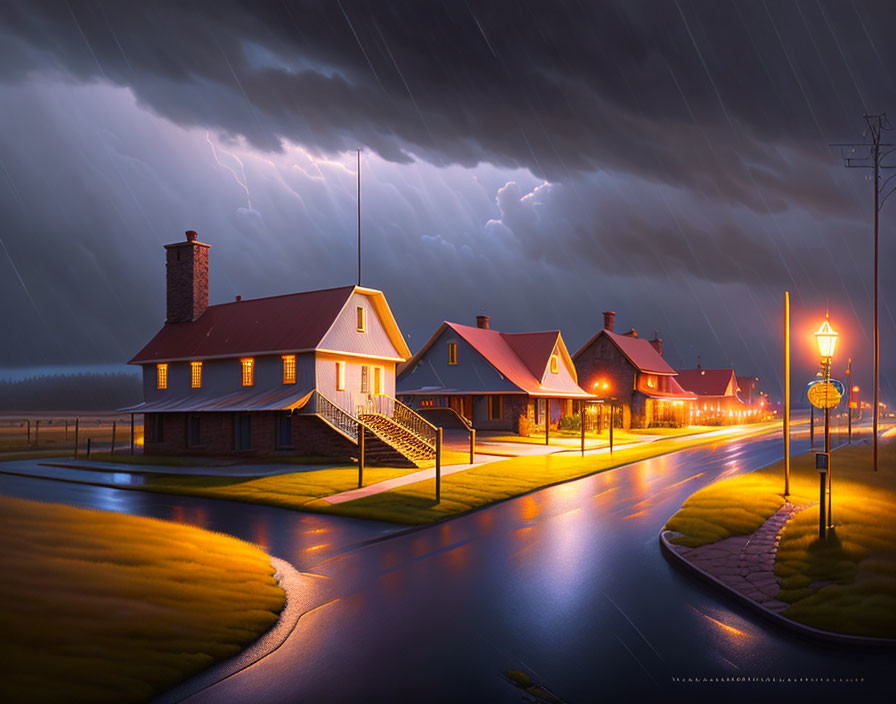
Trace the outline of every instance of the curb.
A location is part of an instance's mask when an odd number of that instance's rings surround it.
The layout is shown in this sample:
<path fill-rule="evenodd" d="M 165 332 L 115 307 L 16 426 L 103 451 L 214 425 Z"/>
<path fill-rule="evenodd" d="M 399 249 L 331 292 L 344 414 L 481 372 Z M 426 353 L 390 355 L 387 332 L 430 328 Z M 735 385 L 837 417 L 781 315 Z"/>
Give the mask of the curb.
<path fill-rule="evenodd" d="M 305 602 L 311 590 L 305 589 L 303 583 L 310 580 L 288 562 L 271 556 L 271 563 L 275 569 L 275 578 L 286 594 L 286 602 L 276 623 L 265 633 L 245 649 L 229 659 L 216 663 L 153 699 L 151 704 L 177 704 L 243 671 L 279 649 L 292 633 L 302 616 L 315 607 Z"/>
<path fill-rule="evenodd" d="M 769 610 L 729 586 L 710 574 L 696 566 L 674 550 L 667 539 L 674 531 L 664 530 L 658 535 L 661 551 L 667 561 L 674 566 L 681 568 L 707 583 L 721 590 L 741 603 L 749 607 L 770 621 L 791 631 L 810 638 L 840 645 L 882 648 L 896 648 L 896 639 L 856 636 L 827 631 L 808 626 Z"/>

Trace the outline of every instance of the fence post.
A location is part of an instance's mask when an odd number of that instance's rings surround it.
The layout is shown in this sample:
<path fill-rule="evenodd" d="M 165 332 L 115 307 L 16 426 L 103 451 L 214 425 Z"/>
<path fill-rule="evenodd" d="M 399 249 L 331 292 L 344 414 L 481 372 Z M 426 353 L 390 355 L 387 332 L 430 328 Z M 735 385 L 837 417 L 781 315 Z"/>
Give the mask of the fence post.
<path fill-rule="evenodd" d="M 76 417 L 75 421 L 74 438 L 74 457 L 76 458 L 78 457 L 79 443 L 79 418 Z"/>
<path fill-rule="evenodd" d="M 68 420 L 66 420 L 65 423 L 65 428 L 64 441 L 67 442 L 68 438 Z"/>
<path fill-rule="evenodd" d="M 470 462 L 472 465 L 475 461 L 475 444 L 476 430 L 471 425 L 470 430 Z"/>
<path fill-rule="evenodd" d="M 30 447 L 31 443 L 31 428 L 30 419 L 26 419 L 27 431 L 27 446 Z"/>
<path fill-rule="evenodd" d="M 35 449 L 37 449 L 39 444 L 39 435 L 40 419 L 37 419 L 35 425 L 35 438 L 34 445 Z"/>
<path fill-rule="evenodd" d="M 87 447 L 86 456 L 88 460 L 90 458 L 91 450 L 91 438 L 87 438 Z"/>
<path fill-rule="evenodd" d="M 580 415 L 581 449 L 581 454 L 584 458 L 585 448 L 585 401 L 581 400 Z"/>
<path fill-rule="evenodd" d="M 609 431 L 609 450 L 611 456 L 613 452 L 613 441 L 615 414 L 615 405 L 611 404 L 610 408 Z"/>
<path fill-rule="evenodd" d="M 358 449 L 359 453 L 358 462 L 358 488 L 362 487 L 363 483 L 363 477 L 365 457 L 365 430 L 363 424 L 359 422 L 358 425 Z"/>
<path fill-rule="evenodd" d="M 436 443 L 436 503 L 440 503 L 441 466 L 442 438 L 442 428 L 437 426 Z"/>
<path fill-rule="evenodd" d="M 113 421 L 112 432 L 112 439 L 110 451 L 110 455 L 114 455 L 115 448 L 116 432 L 117 421 Z"/>
<path fill-rule="evenodd" d="M 130 415 L 130 454 L 133 455 L 134 453 L 135 440 L 134 437 L 134 415 L 132 412 Z M 145 425 L 145 414 L 144 416 L 144 427 Z M 144 428 L 144 434 L 145 432 L 145 426 Z"/>

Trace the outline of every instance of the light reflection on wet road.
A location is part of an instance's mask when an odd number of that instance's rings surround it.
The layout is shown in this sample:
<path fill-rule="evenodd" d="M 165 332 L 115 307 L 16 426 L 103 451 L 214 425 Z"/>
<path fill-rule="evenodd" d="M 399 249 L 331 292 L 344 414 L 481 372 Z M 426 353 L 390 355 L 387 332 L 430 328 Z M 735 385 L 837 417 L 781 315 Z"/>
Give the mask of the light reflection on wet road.
<path fill-rule="evenodd" d="M 768 464 L 781 456 L 781 440 L 767 436 L 666 455 L 531 494 L 446 523 L 346 551 L 346 547 L 385 533 L 389 526 L 253 506 L 0 476 L 0 492 L 177 520 L 227 532 L 258 543 L 304 570 L 329 577 L 320 600 L 325 606 L 304 617 L 282 648 L 242 673 L 188 700 L 192 702 L 393 701 L 520 701 L 520 692 L 499 677 L 507 669 L 527 669 L 570 703 L 635 697 L 665 701 L 748 697 L 762 691 L 765 700 L 865 696 L 884 686 L 893 657 L 872 652 L 859 655 L 789 635 L 668 565 L 660 553 L 656 534 L 689 494 L 718 479 Z M 673 684 L 672 677 L 805 676 L 865 677 L 865 684 Z M 793 450 L 806 450 L 807 441 L 798 440 Z"/>

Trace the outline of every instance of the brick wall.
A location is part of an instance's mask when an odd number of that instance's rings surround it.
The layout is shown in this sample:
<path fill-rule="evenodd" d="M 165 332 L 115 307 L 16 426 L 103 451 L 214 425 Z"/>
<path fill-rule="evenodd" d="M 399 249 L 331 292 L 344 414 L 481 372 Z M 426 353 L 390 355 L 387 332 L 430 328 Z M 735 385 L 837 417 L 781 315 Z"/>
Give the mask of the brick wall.
<path fill-rule="evenodd" d="M 197 319 L 208 308 L 208 290 L 209 280 L 208 259 L 209 245 L 193 241 L 166 245 L 167 314 L 166 320 L 170 323 L 191 321 Z"/>
<path fill-rule="evenodd" d="M 145 455 L 202 456 L 322 456 L 346 461 L 357 454 L 354 443 L 333 429 L 317 416 L 296 414 L 291 417 L 292 443 L 289 448 L 279 448 L 277 435 L 280 414 L 273 412 L 251 412 L 250 450 L 234 450 L 234 413 L 200 413 L 200 444 L 188 447 L 187 438 L 190 413 L 145 414 L 146 432 L 144 451 Z M 161 442 L 154 439 L 152 431 L 155 416 L 161 416 L 163 432 Z"/>
<path fill-rule="evenodd" d="M 606 335 L 602 335 L 594 343 L 579 354 L 575 361 L 579 384 L 584 390 L 601 395 L 606 394 L 615 397 L 623 407 L 623 428 L 630 428 L 633 424 L 643 422 L 643 403 L 633 405 L 633 397 L 637 370 Z M 610 389 L 606 391 L 595 387 L 595 383 L 599 383 L 605 379 L 610 383 Z"/>

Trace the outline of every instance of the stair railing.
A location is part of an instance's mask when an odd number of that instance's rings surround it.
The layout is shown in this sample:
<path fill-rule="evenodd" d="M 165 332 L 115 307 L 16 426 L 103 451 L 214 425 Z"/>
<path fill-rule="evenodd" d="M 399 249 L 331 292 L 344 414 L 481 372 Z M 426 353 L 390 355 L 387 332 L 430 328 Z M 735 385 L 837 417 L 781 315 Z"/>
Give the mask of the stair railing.
<path fill-rule="evenodd" d="M 435 452 L 439 432 L 437 427 L 430 423 L 412 409 L 398 400 L 393 398 L 392 403 L 393 409 L 392 420 L 410 432 L 424 442 Z"/>
<path fill-rule="evenodd" d="M 358 443 L 358 429 L 363 423 L 344 410 L 325 396 L 320 391 L 316 390 L 315 393 L 317 413 L 327 421 L 355 442 Z"/>

